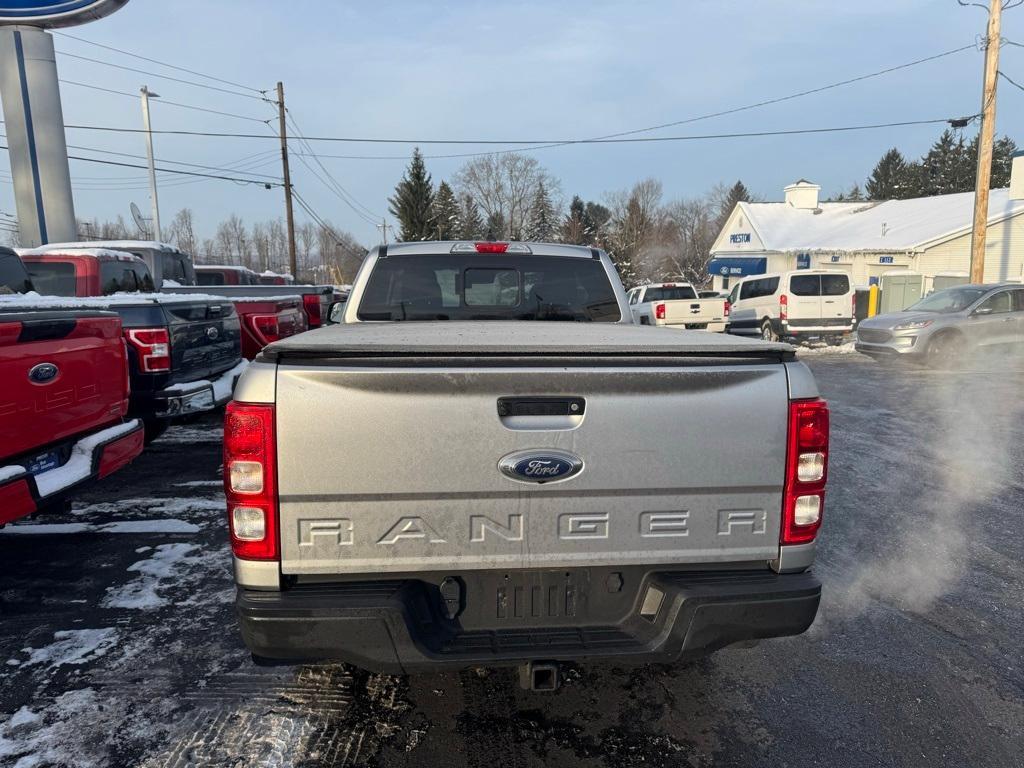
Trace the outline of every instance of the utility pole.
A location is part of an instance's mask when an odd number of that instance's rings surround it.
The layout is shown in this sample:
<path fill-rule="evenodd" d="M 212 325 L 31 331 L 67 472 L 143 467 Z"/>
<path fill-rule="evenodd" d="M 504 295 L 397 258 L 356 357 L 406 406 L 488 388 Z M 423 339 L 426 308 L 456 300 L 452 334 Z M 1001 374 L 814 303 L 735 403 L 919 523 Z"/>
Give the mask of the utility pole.
<path fill-rule="evenodd" d="M 382 245 L 388 245 L 387 229 L 388 225 L 386 221 L 386 218 L 382 218 L 382 223 L 376 227 L 381 230 L 382 236 Z"/>
<path fill-rule="evenodd" d="M 978 149 L 975 200 L 970 267 L 970 281 L 975 284 L 984 282 L 985 252 L 995 124 L 999 51 L 1001 42 L 1001 22 L 1002 0 L 990 0 L 990 5 L 985 54 L 982 118 Z"/>
<path fill-rule="evenodd" d="M 292 193 L 292 187 L 290 177 L 289 160 L 287 140 L 286 115 L 283 82 L 277 82 L 277 100 L 279 111 L 279 122 L 284 183 L 290 271 L 294 279 L 298 279 L 296 243 Z"/>
<path fill-rule="evenodd" d="M 140 88 L 142 110 L 146 141 L 151 203 L 153 229 L 152 236 L 154 240 L 161 240 L 161 229 L 153 147 L 149 102 L 149 98 L 159 98 L 158 94 L 150 92 L 145 85 Z"/>

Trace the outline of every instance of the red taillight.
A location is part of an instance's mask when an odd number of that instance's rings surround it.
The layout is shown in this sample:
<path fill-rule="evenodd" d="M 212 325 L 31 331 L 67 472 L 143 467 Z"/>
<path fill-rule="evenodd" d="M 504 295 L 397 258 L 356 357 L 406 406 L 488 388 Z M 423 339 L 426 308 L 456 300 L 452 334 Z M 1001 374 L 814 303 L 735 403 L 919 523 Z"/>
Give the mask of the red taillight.
<path fill-rule="evenodd" d="M 786 294 L 782 294 L 779 299 L 779 320 L 788 320 L 788 298 Z"/>
<path fill-rule="evenodd" d="M 826 486 L 829 443 L 829 410 L 826 402 L 820 399 L 794 401 L 790 402 L 782 530 L 780 540 L 783 545 L 805 543 L 813 541 L 821 524 Z"/>
<path fill-rule="evenodd" d="M 655 306 L 655 315 L 656 319 L 662 320 L 666 318 L 666 306 L 664 303 L 660 303 Z"/>
<path fill-rule="evenodd" d="M 731 311 L 731 304 L 727 299 L 724 303 L 724 316 L 729 318 Z"/>
<path fill-rule="evenodd" d="M 279 319 L 277 315 L 252 315 L 248 318 L 250 326 L 254 334 L 263 346 L 278 340 L 281 338 Z"/>
<path fill-rule="evenodd" d="M 126 329 L 125 334 L 127 342 L 137 352 L 140 371 L 146 373 L 169 371 L 171 367 L 170 339 L 167 328 L 154 328 L 150 329 Z"/>
<path fill-rule="evenodd" d="M 305 294 L 303 297 L 303 302 L 308 321 L 308 325 L 311 329 L 320 327 L 322 323 L 321 307 L 320 296 L 316 294 Z"/>
<path fill-rule="evenodd" d="M 224 482 L 231 544 L 234 554 L 239 558 L 257 560 L 275 560 L 279 557 L 278 534 L 278 502 L 276 486 L 276 448 L 273 405 L 233 402 L 227 405 L 225 416 L 224 441 Z"/>
<path fill-rule="evenodd" d="M 477 242 L 475 245 L 476 252 L 481 253 L 505 253 L 508 249 L 510 243 L 504 242 Z"/>

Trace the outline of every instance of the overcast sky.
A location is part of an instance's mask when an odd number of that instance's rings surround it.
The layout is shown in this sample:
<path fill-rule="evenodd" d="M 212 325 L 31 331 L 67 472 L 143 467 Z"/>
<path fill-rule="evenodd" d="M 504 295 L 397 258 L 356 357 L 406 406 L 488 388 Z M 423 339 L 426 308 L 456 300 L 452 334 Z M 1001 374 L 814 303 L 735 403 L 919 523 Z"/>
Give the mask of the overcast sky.
<path fill-rule="evenodd" d="M 986 14 L 950 0 L 629 0 L 408 2 L 324 0 L 134 0 L 112 16 L 67 33 L 264 90 L 283 80 L 287 104 L 307 135 L 411 139 L 569 139 L 615 133 L 725 110 L 867 73 L 970 44 L 983 32 Z M 561 180 L 563 195 L 596 199 L 650 175 L 662 180 L 667 199 L 699 195 L 713 184 L 738 180 L 768 199 L 780 199 L 783 185 L 803 176 L 819 183 L 827 194 L 864 180 L 879 156 L 892 145 L 916 157 L 935 139 L 941 125 L 845 133 L 622 145 L 581 145 L 535 151 L 534 156 Z M 979 111 L 983 54 L 973 49 L 875 79 L 778 104 L 642 135 L 683 135 L 822 127 L 947 118 Z M 248 221 L 283 215 L 281 190 L 168 176 L 161 181 L 161 212 L 165 225 L 182 206 L 194 209 L 202 236 L 211 236 L 218 221 L 234 211 Z M 167 100 L 264 120 L 276 117 L 271 104 L 60 56 L 60 78 L 132 94 L 144 83 Z M 127 216 L 131 200 L 149 210 L 144 171 L 71 161 L 77 215 L 82 218 Z M 220 166 L 248 158 L 247 170 L 276 176 L 281 170 L 274 139 L 155 137 L 157 158 Z M 386 199 L 404 169 L 404 160 L 321 159 L 333 175 L 375 217 L 386 215 Z M 138 128 L 141 123 L 138 99 L 63 84 L 65 123 Z M 315 210 L 368 245 L 378 241 L 377 231 L 317 180 L 300 161 L 293 161 L 294 184 Z M 191 110 L 156 101 L 153 128 L 271 134 L 258 122 Z M 142 135 L 68 130 L 71 145 L 144 155 Z M 1017 125 L 1024 115 L 1024 93 L 1003 81 L 999 91 L 997 130 L 1024 144 Z M 145 70 L 195 78 L 58 35 L 57 50 Z M 410 144 L 315 143 L 322 155 L 409 155 Z M 1024 47 L 1004 46 L 1000 69 L 1024 85 Z M 1024 6 L 1005 15 L 1003 37 L 1024 43 Z M 453 175 L 463 159 L 427 159 L 435 182 Z M 0 175 L 0 211 L 14 211 L 8 167 Z M 423 145 L 426 156 L 474 151 L 480 147 Z M 70 153 L 117 159 L 82 150 Z"/>

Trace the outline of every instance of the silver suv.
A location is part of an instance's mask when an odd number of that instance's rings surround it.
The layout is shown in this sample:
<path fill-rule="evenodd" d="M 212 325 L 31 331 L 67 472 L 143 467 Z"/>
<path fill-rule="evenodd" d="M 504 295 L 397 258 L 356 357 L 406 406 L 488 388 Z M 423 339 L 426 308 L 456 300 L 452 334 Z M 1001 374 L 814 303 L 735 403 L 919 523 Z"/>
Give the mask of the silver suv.
<path fill-rule="evenodd" d="M 863 321 L 858 325 L 856 350 L 878 359 L 903 359 L 920 361 L 936 367 L 954 364 L 973 352 L 1002 350 L 1024 352 L 1024 285 L 1006 283 L 991 285 L 967 284 L 935 292 L 903 311 L 881 315 Z"/>

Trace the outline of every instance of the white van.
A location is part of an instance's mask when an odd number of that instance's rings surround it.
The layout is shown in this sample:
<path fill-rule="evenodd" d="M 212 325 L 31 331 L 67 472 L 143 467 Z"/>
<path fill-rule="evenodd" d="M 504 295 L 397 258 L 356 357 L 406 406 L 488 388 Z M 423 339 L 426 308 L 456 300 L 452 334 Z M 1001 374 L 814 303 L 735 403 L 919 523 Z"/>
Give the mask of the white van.
<path fill-rule="evenodd" d="M 733 287 L 729 299 L 731 307 L 727 332 L 735 335 L 758 336 L 769 341 L 820 339 L 836 343 L 853 331 L 855 310 L 855 293 L 848 273 L 835 270 L 798 270 L 787 272 L 746 277 Z"/>

